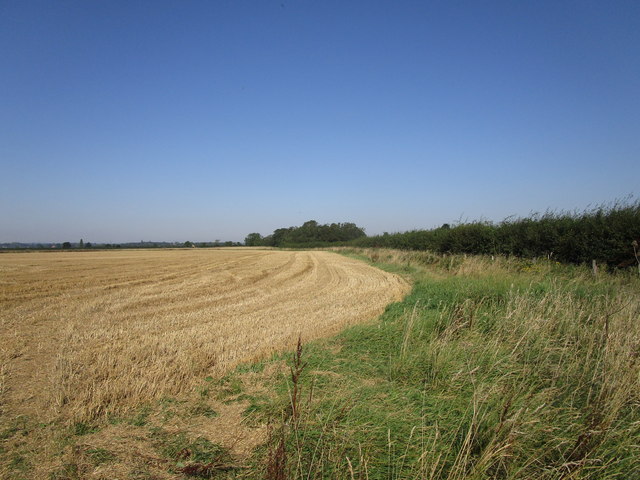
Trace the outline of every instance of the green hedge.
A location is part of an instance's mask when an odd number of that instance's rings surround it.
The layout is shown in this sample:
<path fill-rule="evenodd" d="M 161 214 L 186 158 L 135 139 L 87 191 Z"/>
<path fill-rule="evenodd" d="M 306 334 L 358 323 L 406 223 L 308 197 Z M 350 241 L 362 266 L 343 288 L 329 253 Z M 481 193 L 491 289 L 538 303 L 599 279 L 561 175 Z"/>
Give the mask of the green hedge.
<path fill-rule="evenodd" d="M 381 247 L 411 250 L 429 250 L 441 253 L 499 254 L 531 258 L 544 257 L 568 263 L 587 263 L 593 260 L 613 266 L 625 267 L 636 263 L 632 241 L 640 241 L 640 202 L 631 203 L 627 202 L 598 207 L 579 213 L 561 213 L 549 212 L 525 218 L 508 219 L 499 223 L 483 222 L 466 223 L 451 227 L 445 226 L 430 230 L 420 230 L 358 238 L 349 244 L 361 247 Z"/>

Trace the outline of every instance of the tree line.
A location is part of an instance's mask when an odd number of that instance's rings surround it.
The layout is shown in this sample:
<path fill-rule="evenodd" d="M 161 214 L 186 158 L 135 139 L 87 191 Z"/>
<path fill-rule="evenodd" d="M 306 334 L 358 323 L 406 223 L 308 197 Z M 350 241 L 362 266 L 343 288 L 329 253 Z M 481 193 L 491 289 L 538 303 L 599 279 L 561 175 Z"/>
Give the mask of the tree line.
<path fill-rule="evenodd" d="M 264 237 L 259 233 L 250 233 L 245 239 L 245 245 L 252 246 L 295 247 L 300 246 L 305 247 L 329 245 L 339 243 L 343 244 L 366 236 L 364 230 L 353 223 L 342 223 L 320 224 L 314 220 L 306 221 L 302 226 L 276 229 L 273 233 Z"/>
<path fill-rule="evenodd" d="M 436 228 L 370 236 L 365 235 L 364 229 L 352 223 L 336 223 L 321 225 L 312 219 L 301 226 L 276 229 L 271 235 L 263 237 L 258 233 L 250 233 L 245 240 L 245 246 L 299 247 L 304 248 L 337 245 L 361 247 L 379 247 L 406 250 L 427 250 L 443 254 L 470 254 L 503 255 L 527 258 L 546 258 L 565 263 L 589 263 L 593 260 L 614 267 L 623 267 L 640 264 L 640 201 L 624 201 L 595 207 L 581 212 L 547 212 L 543 214 L 533 214 L 527 217 L 509 218 L 497 223 L 486 221 L 477 221 L 457 224 L 453 226 L 446 224 Z"/>
<path fill-rule="evenodd" d="M 18 242 L 0 243 L 0 249 L 27 250 L 43 250 L 60 249 L 64 250 L 107 249 L 119 249 L 123 248 L 130 249 L 173 248 L 205 248 L 228 247 L 239 247 L 244 245 L 240 242 L 215 240 L 210 242 L 194 242 L 190 241 L 180 242 L 148 241 L 117 243 L 98 243 L 86 242 L 82 239 L 78 242 L 71 242 L 67 241 L 60 243 L 24 243 Z"/>

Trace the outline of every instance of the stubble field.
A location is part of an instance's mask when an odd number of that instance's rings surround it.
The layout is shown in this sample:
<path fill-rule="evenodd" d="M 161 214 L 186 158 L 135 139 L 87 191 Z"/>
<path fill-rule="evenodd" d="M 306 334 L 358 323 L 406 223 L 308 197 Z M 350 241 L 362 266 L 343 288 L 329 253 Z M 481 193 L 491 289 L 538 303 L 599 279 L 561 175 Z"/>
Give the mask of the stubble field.
<path fill-rule="evenodd" d="M 13 253 L 0 255 L 0 373 L 1 414 L 8 420 L 23 415 L 45 421 L 64 418 L 80 422 L 123 411 L 150 400 L 187 391 L 201 378 L 219 376 L 242 362 L 259 359 L 281 349 L 294 346 L 299 335 L 306 341 L 334 333 L 347 325 L 375 318 L 391 302 L 400 300 L 409 288 L 404 279 L 330 252 L 275 251 L 247 249 Z"/>

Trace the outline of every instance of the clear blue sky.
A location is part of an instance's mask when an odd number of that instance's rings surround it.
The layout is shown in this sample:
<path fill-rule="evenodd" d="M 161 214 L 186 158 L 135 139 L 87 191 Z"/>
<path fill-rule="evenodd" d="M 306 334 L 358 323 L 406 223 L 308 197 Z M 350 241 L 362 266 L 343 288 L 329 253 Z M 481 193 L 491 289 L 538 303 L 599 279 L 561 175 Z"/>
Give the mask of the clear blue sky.
<path fill-rule="evenodd" d="M 117 242 L 147 240 L 185 241 L 242 240 L 249 232 L 271 233 L 274 229 L 314 219 L 321 223 L 353 221 L 371 234 L 433 227 L 462 220 L 495 220 L 550 209 L 578 209 L 640 193 L 640 1 L 329 1 L 325 0 L 115 1 L 42 1 L 0 0 L 0 241 L 70 241 Z"/>

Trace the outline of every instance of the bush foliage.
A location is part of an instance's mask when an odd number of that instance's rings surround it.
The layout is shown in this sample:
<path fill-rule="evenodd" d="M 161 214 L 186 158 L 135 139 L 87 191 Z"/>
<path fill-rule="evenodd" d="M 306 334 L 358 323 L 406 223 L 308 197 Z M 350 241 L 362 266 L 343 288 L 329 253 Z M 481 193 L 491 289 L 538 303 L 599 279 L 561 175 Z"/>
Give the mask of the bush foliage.
<path fill-rule="evenodd" d="M 419 230 L 359 238 L 351 242 L 351 246 L 366 247 L 380 247 L 407 250 L 428 250 L 440 253 L 461 254 L 499 254 L 530 258 L 544 257 L 567 263 L 587 263 L 593 260 L 613 266 L 628 266 L 635 263 L 633 240 L 640 240 L 640 202 L 636 201 L 597 207 L 580 213 L 572 212 L 534 214 L 526 218 L 510 218 L 498 223 L 477 221 L 453 226 L 446 225 L 432 230 Z"/>

